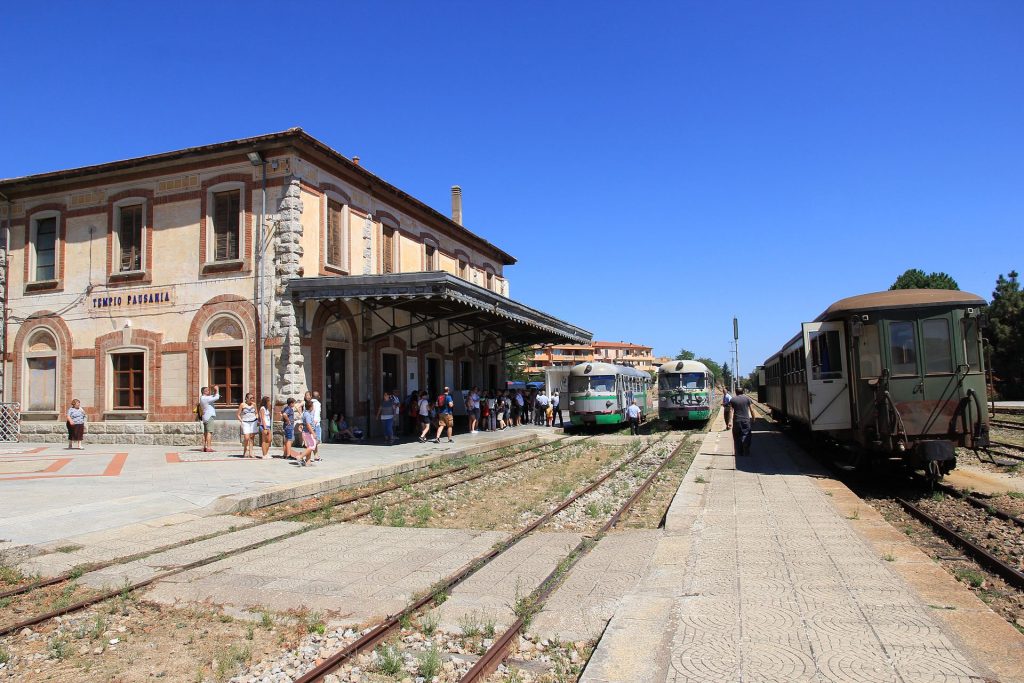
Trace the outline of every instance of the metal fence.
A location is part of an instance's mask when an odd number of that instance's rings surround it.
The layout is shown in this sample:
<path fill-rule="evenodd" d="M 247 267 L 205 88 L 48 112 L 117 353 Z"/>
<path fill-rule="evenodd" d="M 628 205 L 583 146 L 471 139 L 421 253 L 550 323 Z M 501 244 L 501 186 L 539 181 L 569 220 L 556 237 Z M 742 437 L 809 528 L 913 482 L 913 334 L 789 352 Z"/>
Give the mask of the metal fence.
<path fill-rule="evenodd" d="M 18 443 L 20 434 L 20 403 L 16 402 L 9 403 L 0 403 L 0 443 Z"/>

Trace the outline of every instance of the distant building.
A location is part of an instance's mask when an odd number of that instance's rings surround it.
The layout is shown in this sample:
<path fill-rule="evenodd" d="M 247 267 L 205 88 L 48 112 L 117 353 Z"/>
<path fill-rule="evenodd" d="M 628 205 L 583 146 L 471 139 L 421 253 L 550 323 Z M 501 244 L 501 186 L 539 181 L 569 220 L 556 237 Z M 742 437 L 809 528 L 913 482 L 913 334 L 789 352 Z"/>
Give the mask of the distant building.
<path fill-rule="evenodd" d="M 653 347 L 623 342 L 595 341 L 588 345 L 563 345 L 535 346 L 527 374 L 542 374 L 547 367 L 569 367 L 584 362 L 603 362 L 629 366 L 648 371 L 656 369 L 661 362 L 667 362 L 667 358 L 663 360 L 653 358 Z"/>

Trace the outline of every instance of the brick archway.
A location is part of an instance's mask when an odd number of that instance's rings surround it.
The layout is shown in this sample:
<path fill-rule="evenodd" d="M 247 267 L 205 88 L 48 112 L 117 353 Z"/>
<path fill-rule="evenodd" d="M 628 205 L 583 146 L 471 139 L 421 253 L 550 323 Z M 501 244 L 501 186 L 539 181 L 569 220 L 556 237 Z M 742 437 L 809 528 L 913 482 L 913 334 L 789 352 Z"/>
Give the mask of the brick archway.
<path fill-rule="evenodd" d="M 347 385 L 346 389 L 354 414 L 347 417 L 352 418 L 359 414 L 361 395 L 358 373 L 358 355 L 362 348 L 359 338 L 355 315 L 346 303 L 338 301 L 320 302 L 313 317 L 312 332 L 310 341 L 311 365 L 309 377 L 310 389 L 321 391 L 322 398 L 326 398 L 323 393 L 324 363 L 327 341 L 325 337 L 327 327 L 336 320 L 345 324 L 348 329 L 348 340 L 351 356 L 350 360 L 353 373 L 346 373 Z"/>
<path fill-rule="evenodd" d="M 256 344 L 257 332 L 252 303 L 248 300 L 236 295 L 219 295 L 205 302 L 193 318 L 189 331 L 188 338 L 187 370 L 189 395 L 197 400 L 205 380 L 200 375 L 202 366 L 201 355 L 203 347 L 203 331 L 211 320 L 220 315 L 228 313 L 242 322 L 247 340 L 252 343 L 243 344 L 248 364 L 248 371 L 246 375 L 247 386 L 256 393 L 257 383 L 257 373 Z"/>
<path fill-rule="evenodd" d="M 72 363 L 73 337 L 65 322 L 52 311 L 44 310 L 32 314 L 19 328 L 14 341 L 12 384 L 12 400 L 24 404 L 22 363 L 24 359 L 24 345 L 33 332 L 44 328 L 52 334 L 57 344 L 57 365 L 59 392 L 54 398 L 57 402 L 56 411 L 61 414 L 72 401 Z"/>
<path fill-rule="evenodd" d="M 95 375 L 94 384 L 95 388 L 94 409 L 100 417 L 107 411 L 106 396 L 106 367 L 108 353 L 121 347 L 145 348 L 149 356 L 148 370 L 146 371 L 144 409 L 147 414 L 147 421 L 164 421 L 161 402 L 162 390 L 162 347 L 163 333 L 147 330 L 131 329 L 126 341 L 124 332 L 116 330 L 97 337 L 95 341 Z"/>

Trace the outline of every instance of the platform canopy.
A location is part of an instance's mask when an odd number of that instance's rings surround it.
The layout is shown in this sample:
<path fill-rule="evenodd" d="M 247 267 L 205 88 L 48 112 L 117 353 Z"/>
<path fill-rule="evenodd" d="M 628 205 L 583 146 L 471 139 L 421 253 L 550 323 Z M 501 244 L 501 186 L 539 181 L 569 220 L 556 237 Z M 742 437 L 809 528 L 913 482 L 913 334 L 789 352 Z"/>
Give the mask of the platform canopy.
<path fill-rule="evenodd" d="M 373 316 L 373 334 L 365 338 L 363 342 L 372 342 L 392 334 L 415 330 L 425 330 L 436 336 L 443 336 L 438 322 L 447 322 L 448 334 L 473 335 L 477 333 L 500 339 L 504 350 L 513 350 L 537 344 L 590 344 L 592 333 L 442 271 L 377 275 L 339 276 L 293 279 L 288 282 L 287 291 L 299 303 L 307 301 L 360 301 L 363 312 Z M 395 310 L 405 311 L 410 314 L 410 322 L 396 323 Z"/>

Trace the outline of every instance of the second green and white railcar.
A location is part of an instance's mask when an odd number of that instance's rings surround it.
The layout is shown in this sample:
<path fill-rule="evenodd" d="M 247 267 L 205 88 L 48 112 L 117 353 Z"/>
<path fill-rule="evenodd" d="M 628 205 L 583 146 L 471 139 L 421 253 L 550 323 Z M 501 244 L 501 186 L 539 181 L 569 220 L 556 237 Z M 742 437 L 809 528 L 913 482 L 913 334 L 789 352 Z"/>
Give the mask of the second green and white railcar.
<path fill-rule="evenodd" d="M 671 421 L 705 421 L 709 419 L 715 402 L 715 377 L 704 363 L 693 360 L 676 360 L 664 364 L 659 368 L 658 379 L 658 410 L 660 419 Z"/>

